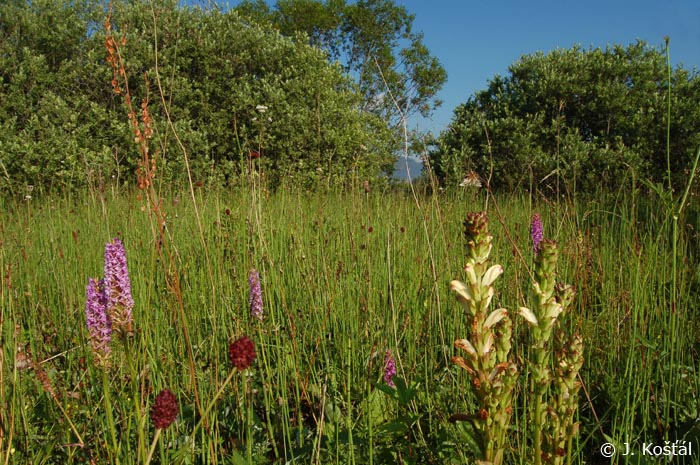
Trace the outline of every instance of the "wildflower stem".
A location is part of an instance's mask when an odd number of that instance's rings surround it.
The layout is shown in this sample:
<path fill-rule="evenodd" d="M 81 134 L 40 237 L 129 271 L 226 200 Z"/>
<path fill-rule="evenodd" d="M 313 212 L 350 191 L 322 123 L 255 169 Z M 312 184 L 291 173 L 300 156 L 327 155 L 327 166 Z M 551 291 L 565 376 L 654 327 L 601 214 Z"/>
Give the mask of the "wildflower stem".
<path fill-rule="evenodd" d="M 81 447 L 86 446 L 81 436 L 62 405 L 55 396 L 51 396 L 57 406 L 60 410 L 70 426 L 71 430 L 73 431 L 76 436 Z"/>
<path fill-rule="evenodd" d="M 143 457 L 144 449 L 146 442 L 144 436 L 144 423 L 141 422 L 142 416 L 138 384 L 139 377 L 136 369 L 132 355 L 133 351 L 131 345 L 134 339 L 130 338 L 127 338 L 124 343 L 125 356 L 129 368 L 132 390 L 131 395 L 134 407 L 134 411 L 138 420 L 137 434 L 138 438 L 137 451 L 137 457 Z"/>
<path fill-rule="evenodd" d="M 231 381 L 237 370 L 235 368 L 230 371 L 228 376 L 208 405 L 204 411 L 202 412 L 202 416 L 193 429 L 190 436 L 191 440 L 194 441 L 195 439 L 197 430 L 201 427 L 203 423 L 220 397 L 224 390 L 228 385 Z"/>
<path fill-rule="evenodd" d="M 153 455 L 159 438 L 161 434 L 162 430 L 161 428 L 157 428 L 155 432 L 154 437 L 149 450 L 148 454 L 144 463 L 146 465 L 150 464 Z"/>
<path fill-rule="evenodd" d="M 540 465 L 542 458 L 542 433 L 544 425 L 542 421 L 544 410 L 544 395 L 538 392 L 535 397 L 534 424 L 534 448 L 535 446 L 534 461 L 534 465 Z M 534 388 L 536 393 L 538 390 L 538 380 L 534 380 L 535 387 Z"/>
<path fill-rule="evenodd" d="M 277 441 L 273 440 L 275 435 L 273 430 L 271 410 L 270 395 L 270 389 L 263 389 L 263 397 L 265 405 L 265 410 L 266 424 L 270 441 L 272 445 L 275 456 L 279 456 L 278 454 Z M 260 347 L 260 356 L 262 367 L 264 367 L 264 373 L 268 380 L 272 380 L 272 375 L 270 371 L 270 364 L 268 363 L 267 356 L 266 346 L 262 345 Z M 263 340 L 261 328 L 258 325 L 257 330 L 258 340 L 261 341 Z"/>
<path fill-rule="evenodd" d="M 349 411 L 346 420 L 346 424 L 348 431 L 348 439 L 350 455 L 349 461 L 353 465 L 355 465 L 354 442 L 352 431 L 353 426 L 351 421 L 352 415 L 352 410 L 351 384 L 349 381 L 346 386 L 347 403 Z M 348 380 L 352 380 L 352 358 L 348 356 L 346 363 L 346 375 Z M 352 339 L 348 339 L 348 354 L 353 354 L 353 343 Z"/>
<path fill-rule="evenodd" d="M 241 380 L 243 391 L 244 400 L 246 411 L 246 453 L 247 463 L 251 464 L 253 463 L 252 454 L 253 432 L 252 434 L 252 402 L 248 387 L 248 380 L 242 375 Z"/>
<path fill-rule="evenodd" d="M 666 135 L 666 147 L 667 169 L 668 182 L 669 192 L 672 193 L 673 191 L 671 175 L 670 137 L 671 127 L 671 88 L 672 84 L 671 79 L 671 65 L 669 43 L 670 41 L 668 35 L 665 38 L 665 46 L 664 50 L 666 57 L 667 83 L 667 90 Z"/>
<path fill-rule="evenodd" d="M 120 449 L 116 434 L 116 431 L 113 413 L 108 373 L 105 367 L 102 369 L 103 379 L 103 386 L 105 406 L 108 424 L 112 441 L 112 446 L 116 465 L 120 464 L 119 454 Z"/>

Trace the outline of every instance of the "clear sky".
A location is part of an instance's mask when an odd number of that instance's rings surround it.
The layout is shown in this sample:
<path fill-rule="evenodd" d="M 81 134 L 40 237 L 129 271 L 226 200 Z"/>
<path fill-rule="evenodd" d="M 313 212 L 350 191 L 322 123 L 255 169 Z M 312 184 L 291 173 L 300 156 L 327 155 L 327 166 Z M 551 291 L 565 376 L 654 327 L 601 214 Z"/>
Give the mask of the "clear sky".
<path fill-rule="evenodd" d="M 619 44 L 626 46 L 640 39 L 653 46 L 662 47 L 665 35 L 670 37 L 670 54 L 673 65 L 681 63 L 686 69 L 700 68 L 700 0 L 632 1 L 608 0 L 542 1 L 394 0 L 415 14 L 414 31 L 423 31 L 425 44 L 440 61 L 447 71 L 448 79 L 438 97 L 445 102 L 430 120 L 420 120 L 412 122 L 421 129 L 438 133 L 447 126 L 457 105 L 464 102 L 475 92 L 485 88 L 488 80 L 496 74 L 507 75 L 508 67 L 523 55 L 580 45 L 585 48 Z"/>

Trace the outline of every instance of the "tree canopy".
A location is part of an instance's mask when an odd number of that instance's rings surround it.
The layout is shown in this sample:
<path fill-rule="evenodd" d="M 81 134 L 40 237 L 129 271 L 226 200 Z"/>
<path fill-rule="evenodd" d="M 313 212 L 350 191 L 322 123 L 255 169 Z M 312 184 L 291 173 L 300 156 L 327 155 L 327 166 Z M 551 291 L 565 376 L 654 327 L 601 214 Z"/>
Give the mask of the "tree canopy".
<path fill-rule="evenodd" d="M 184 144 L 196 179 L 234 182 L 249 168 L 253 154 L 256 168 L 269 175 L 270 182 L 314 183 L 321 181 L 332 183 L 372 178 L 392 170 L 394 138 L 383 119 L 362 109 L 364 99 L 338 64 L 329 64 L 326 53 L 298 40 L 293 40 L 268 27 L 241 20 L 237 12 L 206 11 L 200 8 L 180 7 L 175 0 L 149 2 L 116 1 L 111 19 L 125 67 L 128 87 L 136 109 L 145 100 L 153 122 L 152 152 L 165 179 L 183 180 L 182 153 L 173 141 L 173 128 Z M 103 3 L 96 0 L 11 0 L 0 4 L 0 187 L 7 192 L 27 184 L 57 188 L 76 187 L 88 182 L 122 177 L 135 169 L 140 157 L 123 103 L 124 95 L 115 95 L 111 82 L 114 77 L 106 58 Z M 172 127 L 166 124 L 166 109 L 172 120 Z"/>
<path fill-rule="evenodd" d="M 446 71 L 423 43 L 423 34 L 413 31 L 414 15 L 410 14 L 404 6 L 397 5 L 393 0 L 360 0 L 353 2 L 342 0 L 278 0 L 272 9 L 264 0 L 244 0 L 235 7 L 238 12 L 257 22 L 269 24 L 286 36 L 299 38 L 298 33 L 303 33 L 302 39 L 326 51 L 331 59 L 340 63 L 348 74 L 354 77 L 364 99 L 363 108 L 389 121 L 395 126 L 400 120 L 400 115 L 393 100 L 387 96 L 390 91 L 404 116 L 418 113 L 427 117 L 441 103 L 435 96 L 447 79 Z"/>
<path fill-rule="evenodd" d="M 658 182 L 667 179 L 667 139 L 668 69 L 664 52 L 639 41 L 626 47 L 618 46 L 585 50 L 579 47 L 524 56 L 510 67 L 507 77 L 496 76 L 490 80 L 487 87 L 456 108 L 451 124 L 439 137 L 431 156 L 431 162 L 442 181 L 456 186 L 470 169 L 491 178 L 491 186 L 511 188 L 534 186 L 548 192 L 557 186 L 575 191 L 591 191 L 601 186 L 615 187 L 629 173 Z M 700 141 L 700 76 L 679 66 L 671 71 L 670 154 L 672 176 L 679 182 L 686 178 L 690 161 Z"/>

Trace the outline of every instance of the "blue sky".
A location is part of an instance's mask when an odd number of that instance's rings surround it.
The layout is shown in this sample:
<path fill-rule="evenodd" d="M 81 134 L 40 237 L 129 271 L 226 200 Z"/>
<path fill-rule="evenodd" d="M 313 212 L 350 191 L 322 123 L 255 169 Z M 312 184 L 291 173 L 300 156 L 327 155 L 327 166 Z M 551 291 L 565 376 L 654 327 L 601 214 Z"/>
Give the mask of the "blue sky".
<path fill-rule="evenodd" d="M 641 39 L 653 46 L 662 47 L 665 35 L 670 37 L 670 56 L 673 64 L 683 63 L 686 69 L 700 68 L 700 0 L 636 1 L 513 1 L 395 0 L 415 15 L 414 30 L 423 32 L 426 45 L 448 71 L 448 80 L 439 95 L 444 103 L 431 120 L 413 120 L 413 126 L 438 133 L 449 124 L 455 107 L 475 92 L 485 88 L 488 80 L 496 74 L 506 75 L 509 66 L 521 56 L 539 51 L 546 52 L 559 48 L 569 48 L 577 44 L 585 48 L 618 44 L 627 45 Z"/>

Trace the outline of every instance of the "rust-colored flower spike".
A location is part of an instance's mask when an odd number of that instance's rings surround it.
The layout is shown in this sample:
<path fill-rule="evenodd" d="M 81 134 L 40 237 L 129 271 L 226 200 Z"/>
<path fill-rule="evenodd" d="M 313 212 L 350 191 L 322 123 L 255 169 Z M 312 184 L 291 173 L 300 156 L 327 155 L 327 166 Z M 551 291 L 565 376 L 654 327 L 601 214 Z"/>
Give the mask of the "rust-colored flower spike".
<path fill-rule="evenodd" d="M 483 263 L 487 261 L 492 247 L 492 237 L 489 233 L 488 224 L 488 215 L 484 212 L 469 212 L 464 223 L 465 230 L 464 233 L 467 244 L 467 260 L 472 259 L 479 273 L 481 269 Z"/>
<path fill-rule="evenodd" d="M 163 389 L 156 397 L 150 412 L 151 421 L 157 429 L 166 429 L 175 421 L 179 409 L 176 396 L 169 389 Z"/>
<path fill-rule="evenodd" d="M 229 360 L 233 366 L 240 370 L 244 370 L 250 367 L 256 358 L 256 354 L 253 341 L 248 336 L 244 336 L 229 344 L 228 352 Z"/>
<path fill-rule="evenodd" d="M 488 217 L 485 211 L 480 211 L 478 212 L 469 212 L 464 223 L 465 229 L 465 237 L 467 242 L 478 237 L 483 238 L 488 234 Z"/>

